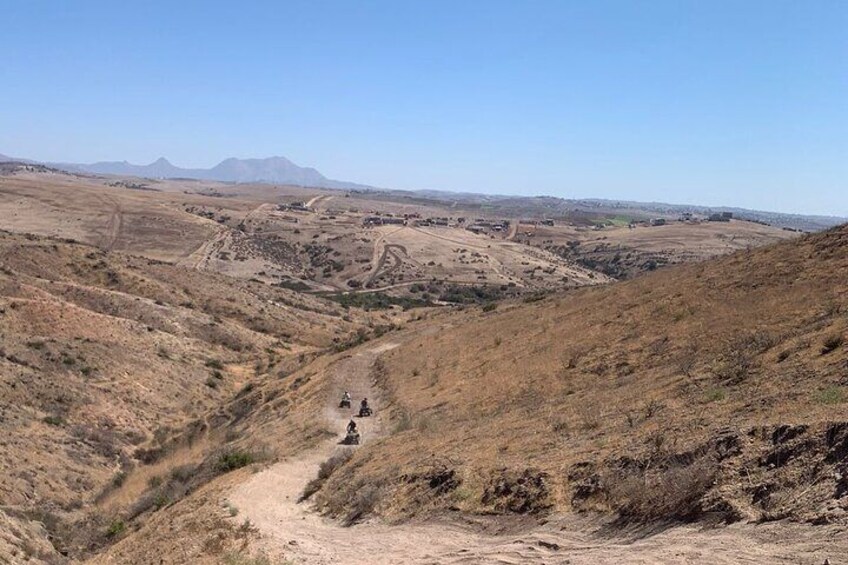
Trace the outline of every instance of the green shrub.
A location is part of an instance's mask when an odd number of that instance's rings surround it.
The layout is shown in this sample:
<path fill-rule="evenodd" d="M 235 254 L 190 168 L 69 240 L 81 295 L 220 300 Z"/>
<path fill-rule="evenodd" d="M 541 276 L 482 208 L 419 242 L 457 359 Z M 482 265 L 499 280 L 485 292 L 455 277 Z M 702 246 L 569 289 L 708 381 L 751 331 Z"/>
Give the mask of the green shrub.
<path fill-rule="evenodd" d="M 229 472 L 249 465 L 255 462 L 256 458 L 252 453 L 239 450 L 235 450 L 222 454 L 219 458 L 215 467 L 218 472 L 223 473 Z"/>
<path fill-rule="evenodd" d="M 155 510 L 159 510 L 164 507 L 168 505 L 171 501 L 169 497 L 166 493 L 158 493 L 154 499 L 153 504 Z"/>
<path fill-rule="evenodd" d="M 816 401 L 821 404 L 831 405 L 840 404 L 846 401 L 846 396 L 843 388 L 839 386 L 831 386 L 821 390 L 816 393 Z"/>
<path fill-rule="evenodd" d="M 720 388 L 713 388 L 706 391 L 705 398 L 707 402 L 719 402 L 725 399 L 726 393 L 724 389 Z"/>
<path fill-rule="evenodd" d="M 112 538 L 118 536 L 126 530 L 126 525 L 123 520 L 115 519 L 109 526 L 106 531 L 106 536 Z"/>
<path fill-rule="evenodd" d="M 209 359 L 205 362 L 205 366 L 219 371 L 224 369 L 223 368 L 223 364 L 220 360 L 216 359 Z"/>
<path fill-rule="evenodd" d="M 49 415 L 44 418 L 43 421 L 46 424 L 54 426 L 60 426 L 64 424 L 64 420 L 59 416 L 53 415 Z"/>

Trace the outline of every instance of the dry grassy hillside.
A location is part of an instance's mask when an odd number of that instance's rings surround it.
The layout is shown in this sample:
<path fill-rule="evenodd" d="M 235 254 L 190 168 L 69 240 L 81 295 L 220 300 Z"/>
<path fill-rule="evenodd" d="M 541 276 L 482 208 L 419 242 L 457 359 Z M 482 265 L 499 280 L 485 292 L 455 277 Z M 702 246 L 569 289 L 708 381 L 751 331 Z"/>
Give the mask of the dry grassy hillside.
<path fill-rule="evenodd" d="M 628 520 L 715 518 L 725 520 L 797 520 L 848 523 L 848 348 L 845 344 L 848 319 L 848 226 L 832 231 L 699 264 L 677 267 L 614 285 L 582 289 L 528 304 L 505 305 L 488 313 L 477 310 L 437 335 L 422 335 L 385 355 L 374 376 L 389 395 L 395 433 L 364 448 L 332 475 L 319 495 L 320 506 L 331 515 L 358 515 L 363 490 L 368 492 L 368 508 L 391 519 L 451 510 L 503 513 L 543 513 L 551 510 L 616 512 Z"/>
<path fill-rule="evenodd" d="M 321 300 L 253 282 L 236 281 L 151 260 L 108 253 L 88 246 L 0 231 L 0 509 L 0 563 L 35 558 L 61 563 L 60 550 L 77 557 L 107 542 L 109 523 L 123 500 L 113 500 L 114 491 L 132 487 L 138 467 L 151 464 L 165 451 L 206 437 L 210 430 L 227 428 L 227 434 L 243 414 L 254 374 L 287 374 L 318 353 L 343 342 L 364 325 L 363 320 Z M 187 450 L 182 462 L 209 454 Z M 220 444 L 237 438 L 215 438 Z"/>

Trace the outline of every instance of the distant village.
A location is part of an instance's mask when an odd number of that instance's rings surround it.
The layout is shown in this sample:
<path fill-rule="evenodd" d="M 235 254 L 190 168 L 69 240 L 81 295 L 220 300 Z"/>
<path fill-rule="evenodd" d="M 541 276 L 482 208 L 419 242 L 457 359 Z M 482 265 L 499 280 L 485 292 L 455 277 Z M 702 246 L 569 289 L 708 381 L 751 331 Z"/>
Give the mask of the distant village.
<path fill-rule="evenodd" d="M 390 212 L 371 210 L 362 218 L 362 226 L 367 227 L 390 225 L 399 225 L 417 227 L 447 227 L 462 228 L 477 234 L 493 234 L 507 232 L 514 221 L 519 225 L 544 226 L 554 227 L 557 223 L 553 218 L 516 220 L 438 216 L 430 216 L 424 217 L 418 213 L 395 214 Z M 689 212 L 684 212 L 675 221 L 688 223 L 715 222 L 729 222 L 735 218 L 732 212 L 715 212 L 703 217 Z M 648 219 L 631 221 L 626 225 L 631 229 L 638 227 L 654 227 L 667 225 L 675 219 L 659 217 Z M 303 202 L 292 202 L 278 205 L 278 211 L 297 212 L 312 212 L 316 211 Z M 593 226 L 595 230 L 603 230 L 606 226 L 602 223 Z M 353 208 L 350 212 L 359 212 Z"/>

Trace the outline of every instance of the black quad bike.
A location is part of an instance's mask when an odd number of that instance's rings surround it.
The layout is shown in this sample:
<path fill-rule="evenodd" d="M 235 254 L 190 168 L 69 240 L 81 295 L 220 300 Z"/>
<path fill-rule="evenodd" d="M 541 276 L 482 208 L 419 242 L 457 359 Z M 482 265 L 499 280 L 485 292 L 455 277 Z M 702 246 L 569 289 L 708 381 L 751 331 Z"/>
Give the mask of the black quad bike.
<path fill-rule="evenodd" d="M 341 442 L 342 445 L 360 445 L 360 433 L 356 431 L 349 431 Z"/>

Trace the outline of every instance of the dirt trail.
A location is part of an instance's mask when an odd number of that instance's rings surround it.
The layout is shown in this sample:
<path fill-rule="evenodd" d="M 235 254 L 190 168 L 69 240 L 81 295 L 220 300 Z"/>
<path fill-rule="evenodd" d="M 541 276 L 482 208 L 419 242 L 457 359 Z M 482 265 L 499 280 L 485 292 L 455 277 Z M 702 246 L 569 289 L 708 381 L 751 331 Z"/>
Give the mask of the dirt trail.
<path fill-rule="evenodd" d="M 232 492 L 229 501 L 240 510 L 236 521 L 247 519 L 258 528 L 262 536 L 259 548 L 273 555 L 283 555 L 292 563 L 369 565 L 436 564 L 622 564 L 700 563 L 723 564 L 751 563 L 821 565 L 827 557 L 832 564 L 848 562 L 847 528 L 778 523 L 757 526 L 741 524 L 716 529 L 682 526 L 649 532 L 626 532 L 606 527 L 603 523 L 574 516 L 559 517 L 519 534 L 490 535 L 452 521 L 388 525 L 373 521 L 346 528 L 311 511 L 309 504 L 296 502 L 306 484 L 317 475 L 319 465 L 342 447 L 338 445 L 351 412 L 336 408 L 337 399 L 331 398 L 326 405 L 327 418 L 339 432 L 339 436 L 298 457 L 283 461 L 251 477 Z M 365 396 L 372 400 L 377 412 L 375 418 L 358 420 L 365 444 L 382 435 L 384 427 L 380 414 L 379 392 L 373 389 L 370 372 L 376 357 L 398 344 L 386 343 L 343 359 L 334 366 L 332 377 L 340 390 L 350 390 L 355 402 Z"/>
<path fill-rule="evenodd" d="M 200 270 L 206 268 L 211 260 L 218 251 L 222 248 L 230 233 L 229 228 L 222 227 L 217 229 L 214 235 L 202 243 L 197 249 L 187 256 L 180 260 L 177 264 L 191 269 Z"/>
<path fill-rule="evenodd" d="M 305 207 L 313 209 L 318 212 L 317 205 L 320 204 L 325 204 L 334 198 L 334 195 L 319 195 L 312 198 L 305 203 Z"/>
<path fill-rule="evenodd" d="M 103 196 L 99 198 L 112 208 L 103 233 L 100 239 L 99 246 L 108 251 L 113 249 L 121 233 L 123 225 L 123 211 L 119 202 L 115 197 Z"/>

